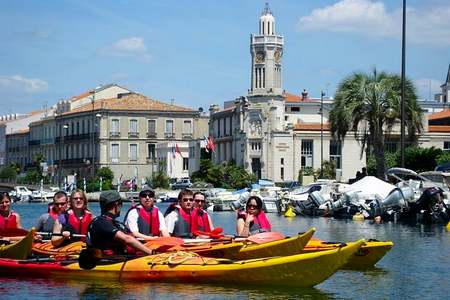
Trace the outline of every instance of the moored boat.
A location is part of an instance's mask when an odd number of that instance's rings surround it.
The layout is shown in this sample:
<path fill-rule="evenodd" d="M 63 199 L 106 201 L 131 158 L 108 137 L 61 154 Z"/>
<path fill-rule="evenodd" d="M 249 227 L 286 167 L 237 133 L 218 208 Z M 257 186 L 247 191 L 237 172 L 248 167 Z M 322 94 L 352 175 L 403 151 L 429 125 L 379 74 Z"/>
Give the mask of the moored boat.
<path fill-rule="evenodd" d="M 348 261 L 350 257 L 356 253 L 364 242 L 362 240 L 351 244 L 331 250 L 288 256 L 236 261 L 224 259 L 206 258 L 193 253 L 179 252 L 167 253 L 142 257 L 126 261 L 110 263 L 104 262 L 91 270 L 84 270 L 80 268 L 77 262 L 43 262 L 20 260 L 0 259 L 0 276 L 11 276 L 49 278 L 78 278 L 127 281 L 197 283 L 242 284 L 279 286 L 310 287 L 321 283 L 333 274 Z"/>

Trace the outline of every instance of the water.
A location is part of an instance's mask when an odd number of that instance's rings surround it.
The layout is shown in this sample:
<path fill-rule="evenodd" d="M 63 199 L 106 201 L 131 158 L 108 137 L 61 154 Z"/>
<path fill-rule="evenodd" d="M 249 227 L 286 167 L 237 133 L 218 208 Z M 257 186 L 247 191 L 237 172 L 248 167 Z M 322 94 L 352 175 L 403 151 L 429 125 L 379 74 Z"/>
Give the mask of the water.
<path fill-rule="evenodd" d="M 309 218 L 297 217 L 290 219 L 270 213 L 269 218 L 275 230 L 291 235 L 306 231 L 309 227 L 316 227 L 317 231 L 315 236 L 328 241 L 348 241 L 362 238 L 394 241 L 394 247 L 377 265 L 375 269 L 362 272 L 352 271 L 340 271 L 318 286 L 308 289 L 289 289 L 257 287 L 186 284 L 167 284 L 127 283 L 94 281 L 65 281 L 42 279 L 29 280 L 1 278 L 0 293 L 2 299 L 43 299 L 48 298 L 57 299 L 62 298 L 105 299 L 155 299 L 159 298 L 172 299 L 240 299 L 244 298 L 259 299 L 423 299 L 449 299 L 450 289 L 447 277 L 450 273 L 450 233 L 441 225 L 424 226 L 420 225 L 412 226 L 388 223 L 384 224 L 373 224 L 369 221 L 357 222 L 324 218 Z M 46 211 L 46 204 L 15 204 L 14 208 L 22 217 L 22 223 L 25 228 L 33 226 L 40 214 Z M 222 226 L 227 233 L 235 233 L 235 215 L 231 212 L 213 212 L 212 217 L 216 226 Z M 95 214 L 99 213 L 98 204 L 94 203 L 90 206 Z M 167 204 L 160 204 L 160 208 L 163 212 Z M 128 208 L 130 204 L 125 204 L 124 210 Z"/>

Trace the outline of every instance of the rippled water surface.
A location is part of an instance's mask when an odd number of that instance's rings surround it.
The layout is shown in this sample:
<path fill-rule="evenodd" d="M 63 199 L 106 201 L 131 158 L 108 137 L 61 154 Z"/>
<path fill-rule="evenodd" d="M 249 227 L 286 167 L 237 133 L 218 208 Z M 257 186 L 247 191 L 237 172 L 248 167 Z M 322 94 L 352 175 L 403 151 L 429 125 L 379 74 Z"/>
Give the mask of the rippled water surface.
<path fill-rule="evenodd" d="M 290 235 L 305 231 L 312 226 L 317 229 L 315 236 L 328 241 L 348 241 L 363 238 L 367 239 L 390 240 L 394 241 L 394 247 L 377 265 L 375 269 L 362 272 L 352 271 L 340 271 L 318 286 L 308 289 L 286 289 L 240 286 L 224 286 L 212 285 L 127 283 L 95 281 L 64 281 L 43 279 L 27 280 L 11 278 L 1 278 L 0 291 L 1 299 L 65 299 L 72 298 L 95 299 L 197 299 L 240 299 L 244 298 L 259 299 L 427 299 L 449 299 L 450 289 L 448 278 L 450 271 L 450 233 L 441 225 L 426 226 L 420 225 L 413 226 L 389 223 L 383 224 L 373 224 L 369 221 L 359 222 L 321 218 L 309 218 L 297 217 L 290 219 L 270 213 L 269 217 L 274 229 Z M 14 208 L 22 217 L 23 227 L 28 228 L 33 226 L 40 214 L 46 211 L 46 204 L 15 204 Z M 235 233 L 235 215 L 231 212 L 213 212 L 212 216 L 216 226 L 222 226 L 227 233 Z M 98 214 L 98 203 L 92 203 L 91 207 L 94 213 Z M 164 212 L 166 204 L 161 204 L 160 209 Z"/>

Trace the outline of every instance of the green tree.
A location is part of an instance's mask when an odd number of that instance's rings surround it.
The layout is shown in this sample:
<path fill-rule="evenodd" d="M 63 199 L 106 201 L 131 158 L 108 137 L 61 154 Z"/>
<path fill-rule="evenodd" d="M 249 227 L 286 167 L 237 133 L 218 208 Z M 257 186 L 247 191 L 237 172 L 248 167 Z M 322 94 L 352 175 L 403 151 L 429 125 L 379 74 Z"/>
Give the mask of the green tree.
<path fill-rule="evenodd" d="M 17 172 L 15 168 L 11 166 L 7 166 L 0 169 L 0 179 L 11 181 L 12 181 L 16 180 L 17 174 Z"/>
<path fill-rule="evenodd" d="M 333 106 L 329 116 L 332 134 L 342 141 L 349 131 L 353 131 L 355 138 L 361 141 L 361 157 L 369 144 L 373 150 L 376 163 L 376 176 L 384 179 L 385 167 L 385 138 L 387 134 L 391 133 L 394 126 L 399 124 L 401 99 L 401 81 L 398 75 L 383 72 L 379 73 L 375 69 L 370 73 L 354 73 L 343 80 L 338 87 Z M 416 141 L 416 133 L 420 133 L 422 129 L 422 113 L 418 103 L 414 84 L 409 80 L 405 80 L 405 122 L 409 141 L 413 143 Z"/>
<path fill-rule="evenodd" d="M 444 151 L 439 155 L 437 156 L 436 161 L 437 165 L 440 165 L 446 163 L 450 163 L 450 152 Z"/>
<path fill-rule="evenodd" d="M 170 187 L 169 178 L 163 171 L 159 171 L 154 173 L 151 180 L 152 186 L 152 188 L 162 188 L 167 189 Z"/>
<path fill-rule="evenodd" d="M 191 176 L 192 182 L 204 182 L 211 183 L 214 187 L 233 188 L 243 188 L 247 186 L 256 180 L 256 176 L 248 172 L 243 168 L 237 165 L 233 162 L 228 162 L 218 165 L 214 165 L 209 159 L 205 159 L 200 161 L 200 167 L 198 171 L 194 172 Z"/>

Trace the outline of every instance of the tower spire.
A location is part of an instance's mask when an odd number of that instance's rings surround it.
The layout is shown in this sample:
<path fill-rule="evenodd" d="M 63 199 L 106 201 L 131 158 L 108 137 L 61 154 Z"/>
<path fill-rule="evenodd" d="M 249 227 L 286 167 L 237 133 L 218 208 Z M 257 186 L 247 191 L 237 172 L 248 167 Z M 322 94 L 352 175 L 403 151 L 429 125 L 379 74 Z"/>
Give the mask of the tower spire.
<path fill-rule="evenodd" d="M 270 14 L 271 15 L 272 13 L 270 9 L 268 1 L 267 3 L 266 1 L 264 10 L 262 14 L 262 15 L 266 15 Z"/>

